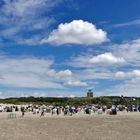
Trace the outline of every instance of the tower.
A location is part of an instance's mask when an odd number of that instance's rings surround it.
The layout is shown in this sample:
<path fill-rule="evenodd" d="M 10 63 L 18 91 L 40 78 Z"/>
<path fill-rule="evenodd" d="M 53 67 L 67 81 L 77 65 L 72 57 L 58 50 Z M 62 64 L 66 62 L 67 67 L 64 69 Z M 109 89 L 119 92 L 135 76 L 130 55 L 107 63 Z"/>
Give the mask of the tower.
<path fill-rule="evenodd" d="M 88 97 L 92 98 L 91 97 L 93 98 L 93 93 L 91 89 L 89 89 L 87 93 L 87 97 L 90 98 Z"/>

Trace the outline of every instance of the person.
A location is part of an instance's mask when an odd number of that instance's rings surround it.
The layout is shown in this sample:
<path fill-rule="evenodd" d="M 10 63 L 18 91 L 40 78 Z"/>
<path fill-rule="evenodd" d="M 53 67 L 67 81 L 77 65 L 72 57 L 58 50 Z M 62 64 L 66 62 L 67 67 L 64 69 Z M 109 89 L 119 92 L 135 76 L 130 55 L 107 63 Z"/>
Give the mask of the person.
<path fill-rule="evenodd" d="M 140 112 L 140 104 L 138 107 L 138 111 Z"/>
<path fill-rule="evenodd" d="M 56 111 L 57 115 L 59 115 L 59 110 L 58 106 Z"/>
<path fill-rule="evenodd" d="M 126 109 L 127 113 L 129 110 L 127 106 Z"/>
<path fill-rule="evenodd" d="M 42 109 L 41 114 L 41 116 L 44 116 L 44 109 Z"/>
<path fill-rule="evenodd" d="M 70 116 L 72 116 L 73 112 L 73 111 L 72 107 L 69 108 Z"/>
<path fill-rule="evenodd" d="M 24 113 L 25 111 L 24 107 L 21 107 L 22 117 L 24 117 Z"/>
<path fill-rule="evenodd" d="M 90 110 L 91 109 L 87 108 L 85 109 L 85 113 L 90 115 Z"/>
<path fill-rule="evenodd" d="M 52 117 L 56 112 L 56 108 L 54 106 L 52 109 Z"/>

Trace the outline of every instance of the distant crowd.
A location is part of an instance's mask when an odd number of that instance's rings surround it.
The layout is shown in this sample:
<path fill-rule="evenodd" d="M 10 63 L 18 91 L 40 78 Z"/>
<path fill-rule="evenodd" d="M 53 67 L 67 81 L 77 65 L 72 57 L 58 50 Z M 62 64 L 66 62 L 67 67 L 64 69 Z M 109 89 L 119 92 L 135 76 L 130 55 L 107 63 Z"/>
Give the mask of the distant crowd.
<path fill-rule="evenodd" d="M 110 107 L 98 105 L 94 105 L 78 106 L 68 106 L 70 105 L 64 106 L 56 106 L 36 105 L 9 105 L 1 104 L 0 107 L 0 112 L 21 112 L 22 114 L 22 116 L 24 116 L 26 112 L 30 112 L 34 115 L 36 114 L 40 114 L 40 116 L 44 116 L 45 114 L 49 113 L 53 116 L 54 115 L 58 115 L 62 114 L 66 116 L 66 115 L 71 116 L 78 113 L 79 115 L 82 111 L 85 114 L 89 114 L 89 115 L 93 113 L 102 114 L 104 113 L 112 115 L 116 115 L 118 111 L 135 112 L 140 112 L 140 105 L 136 106 L 135 105 L 127 106 L 128 107 L 120 105 L 118 106 L 113 105 Z"/>

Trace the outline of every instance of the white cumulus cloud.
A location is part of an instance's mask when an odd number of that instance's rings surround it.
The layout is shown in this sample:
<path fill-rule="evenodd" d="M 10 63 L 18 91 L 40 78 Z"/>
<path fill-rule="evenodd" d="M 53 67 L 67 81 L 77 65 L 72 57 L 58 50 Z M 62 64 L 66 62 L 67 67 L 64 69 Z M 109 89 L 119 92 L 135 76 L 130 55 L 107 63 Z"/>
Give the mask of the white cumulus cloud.
<path fill-rule="evenodd" d="M 125 73 L 121 71 L 115 73 L 115 77 L 120 78 L 124 78 L 125 77 Z"/>
<path fill-rule="evenodd" d="M 133 70 L 132 74 L 133 72 L 133 75 L 138 76 L 140 76 L 140 70 Z"/>
<path fill-rule="evenodd" d="M 70 76 L 72 75 L 72 72 L 71 71 L 67 69 L 68 70 L 59 71 L 57 74 L 57 76 L 61 77 Z"/>
<path fill-rule="evenodd" d="M 89 60 L 89 63 L 96 63 L 109 64 L 123 63 L 125 63 L 125 62 L 124 58 L 120 57 L 117 57 L 115 56 L 111 53 L 103 53 L 105 54 L 101 54 L 93 57 Z"/>
<path fill-rule="evenodd" d="M 72 22 L 68 23 L 61 23 L 58 27 L 57 29 L 53 30 L 50 34 L 48 38 L 46 38 L 42 39 L 41 43 L 51 43 L 59 45 L 68 44 L 75 44 L 88 45 L 99 44 L 108 40 L 107 37 L 107 33 L 101 29 L 97 29 L 95 25 L 87 21 L 79 20 L 73 20 Z"/>

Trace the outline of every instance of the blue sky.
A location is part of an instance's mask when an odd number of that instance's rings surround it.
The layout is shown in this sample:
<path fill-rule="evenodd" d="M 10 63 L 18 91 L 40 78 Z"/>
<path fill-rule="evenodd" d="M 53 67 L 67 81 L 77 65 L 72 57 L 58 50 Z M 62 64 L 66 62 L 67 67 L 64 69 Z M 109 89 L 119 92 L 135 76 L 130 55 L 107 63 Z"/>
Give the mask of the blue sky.
<path fill-rule="evenodd" d="M 132 0 L 84 0 L 1 0 L 0 3 L 0 98 L 10 97 L 33 96 L 50 96 L 61 97 L 86 96 L 87 89 L 93 89 L 95 96 L 110 95 L 140 96 L 140 85 L 139 87 L 140 79 L 140 15 L 139 0 L 132 1 Z"/>

